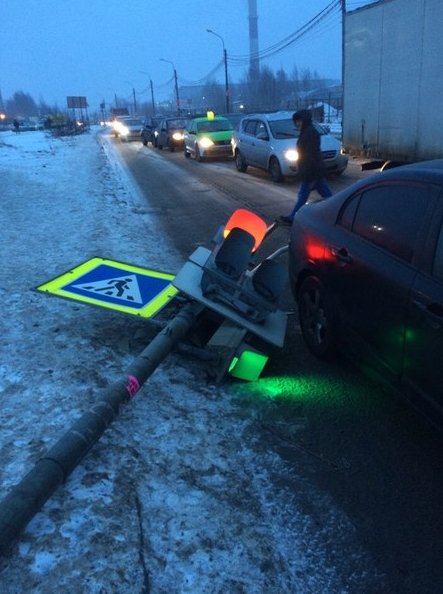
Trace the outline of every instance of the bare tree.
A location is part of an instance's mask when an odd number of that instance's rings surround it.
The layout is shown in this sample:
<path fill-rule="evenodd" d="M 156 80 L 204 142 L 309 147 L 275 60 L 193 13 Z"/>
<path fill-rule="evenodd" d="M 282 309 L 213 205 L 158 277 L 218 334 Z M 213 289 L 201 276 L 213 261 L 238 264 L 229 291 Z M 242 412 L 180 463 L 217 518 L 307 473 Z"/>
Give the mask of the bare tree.
<path fill-rule="evenodd" d="M 23 92 L 24 91 L 18 91 L 14 93 L 14 94 L 12 99 L 7 100 L 5 105 L 7 112 L 10 117 L 20 117 L 25 118 L 35 116 L 37 116 L 39 112 L 37 105 L 31 95 Z"/>

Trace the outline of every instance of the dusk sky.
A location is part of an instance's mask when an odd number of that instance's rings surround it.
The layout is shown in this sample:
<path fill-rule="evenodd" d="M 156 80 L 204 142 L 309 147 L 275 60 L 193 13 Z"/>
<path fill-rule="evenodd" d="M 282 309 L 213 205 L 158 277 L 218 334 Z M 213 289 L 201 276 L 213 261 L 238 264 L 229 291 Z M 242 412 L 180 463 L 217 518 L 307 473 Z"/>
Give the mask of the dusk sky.
<path fill-rule="evenodd" d="M 65 109 L 67 96 L 86 96 L 91 110 L 96 110 L 103 99 L 110 105 L 116 96 L 131 100 L 134 88 L 138 102 L 150 101 L 150 78 L 153 82 L 155 101 L 172 98 L 174 91 L 173 71 L 175 66 L 180 87 L 201 81 L 220 63 L 212 78 L 224 82 L 222 39 L 205 31 L 210 28 L 223 39 L 227 51 L 229 77 L 232 82 L 240 80 L 248 69 L 249 41 L 248 0 L 125 0 L 1 0 L 2 30 L 0 41 L 0 90 L 4 102 L 17 91 L 28 93 L 38 102 L 42 100 Z M 326 78 L 341 79 L 341 24 L 340 3 L 329 0 L 257 0 L 259 47 L 260 53 L 282 42 L 330 6 L 331 12 L 297 41 L 259 63 L 268 66 L 275 71 L 282 67 L 290 76 L 295 66 L 300 71 L 307 68 Z M 372 1 L 347 0 L 348 11 Z"/>

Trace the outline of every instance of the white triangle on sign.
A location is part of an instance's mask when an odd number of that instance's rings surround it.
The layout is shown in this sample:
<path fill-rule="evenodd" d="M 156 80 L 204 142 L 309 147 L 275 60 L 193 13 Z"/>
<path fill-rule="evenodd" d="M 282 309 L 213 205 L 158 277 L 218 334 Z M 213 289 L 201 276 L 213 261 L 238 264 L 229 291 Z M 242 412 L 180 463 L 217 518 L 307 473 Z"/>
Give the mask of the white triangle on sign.
<path fill-rule="evenodd" d="M 110 297 L 133 303 L 143 304 L 136 275 L 132 274 L 130 274 L 123 276 L 110 278 L 83 284 L 71 285 L 75 288 L 93 293 L 97 296 L 102 295 L 105 297 Z"/>

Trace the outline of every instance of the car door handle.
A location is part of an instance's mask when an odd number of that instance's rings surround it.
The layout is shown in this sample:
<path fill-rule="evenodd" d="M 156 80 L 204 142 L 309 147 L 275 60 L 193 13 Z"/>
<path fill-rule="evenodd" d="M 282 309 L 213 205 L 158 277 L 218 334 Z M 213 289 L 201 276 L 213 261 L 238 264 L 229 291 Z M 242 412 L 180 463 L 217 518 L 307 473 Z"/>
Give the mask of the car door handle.
<path fill-rule="evenodd" d="M 343 247 L 339 248 L 331 247 L 331 252 L 334 257 L 341 262 L 346 263 L 352 263 L 353 260 L 347 249 Z"/>

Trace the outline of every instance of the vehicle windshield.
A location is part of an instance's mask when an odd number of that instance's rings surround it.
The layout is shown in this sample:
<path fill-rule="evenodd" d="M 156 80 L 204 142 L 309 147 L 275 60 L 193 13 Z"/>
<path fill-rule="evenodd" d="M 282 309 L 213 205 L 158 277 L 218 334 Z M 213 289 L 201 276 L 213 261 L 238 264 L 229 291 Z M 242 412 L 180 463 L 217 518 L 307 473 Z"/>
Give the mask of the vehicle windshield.
<path fill-rule="evenodd" d="M 299 134 L 299 130 L 295 126 L 291 118 L 279 120 L 273 121 L 269 121 L 269 124 L 273 137 L 278 139 L 289 138 L 298 138 Z M 326 129 L 316 122 L 313 121 L 313 125 L 320 135 L 324 135 L 327 134 Z"/>
<path fill-rule="evenodd" d="M 291 138 L 296 138 L 299 136 L 299 132 L 293 123 L 292 119 L 283 119 L 281 120 L 269 121 L 269 124 L 273 137 L 278 139 Z"/>
<path fill-rule="evenodd" d="M 229 131 L 233 130 L 231 123 L 227 120 L 212 120 L 208 121 L 202 122 L 197 123 L 197 128 L 198 132 L 216 132 Z"/>
<path fill-rule="evenodd" d="M 174 120 L 168 120 L 167 123 L 168 128 L 173 129 L 184 129 L 186 126 L 186 120 L 184 119 L 176 119 Z"/>

